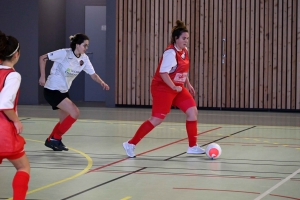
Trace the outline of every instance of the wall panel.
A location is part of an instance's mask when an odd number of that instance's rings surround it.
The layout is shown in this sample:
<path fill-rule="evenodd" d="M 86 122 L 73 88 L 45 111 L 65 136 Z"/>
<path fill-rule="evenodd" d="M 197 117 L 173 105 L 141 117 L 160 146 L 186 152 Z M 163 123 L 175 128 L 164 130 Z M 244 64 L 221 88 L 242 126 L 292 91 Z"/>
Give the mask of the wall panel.
<path fill-rule="evenodd" d="M 189 78 L 196 91 L 195 100 L 199 108 L 259 109 L 300 109 L 300 71 L 299 67 L 300 31 L 299 13 L 300 3 L 296 0 L 276 0 L 272 1 L 254 0 L 245 1 L 241 0 L 145 0 L 118 0 L 117 33 L 118 43 L 116 47 L 118 53 L 116 67 L 117 71 L 116 76 L 117 80 L 116 99 L 118 105 L 140 105 L 147 106 L 152 104 L 150 89 L 150 83 L 163 52 L 170 40 L 171 31 L 177 19 L 183 20 L 189 29 L 190 37 L 189 47 L 190 63 L 190 69 Z"/>

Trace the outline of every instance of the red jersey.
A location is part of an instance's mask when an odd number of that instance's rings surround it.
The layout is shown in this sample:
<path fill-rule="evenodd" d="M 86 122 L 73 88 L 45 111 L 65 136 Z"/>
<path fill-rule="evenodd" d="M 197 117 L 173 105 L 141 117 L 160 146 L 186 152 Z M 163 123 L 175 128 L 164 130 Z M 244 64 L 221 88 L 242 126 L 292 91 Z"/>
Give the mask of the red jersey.
<path fill-rule="evenodd" d="M 21 151 L 24 147 L 25 141 L 22 136 L 19 135 L 12 121 L 10 121 L 4 113 L 3 111 L 0 111 L 0 125 L 1 123 L 0 130 L 0 138 L 1 136 L 0 143 L 0 156 L 5 155 L 12 153 L 16 153 Z M 9 73 L 14 72 L 14 70 L 12 69 L 1 69 L 0 72 L 0 92 L 1 92 L 4 86 L 6 78 Z M 18 92 L 14 103 L 14 111 L 16 112 L 19 94 L 19 90 Z"/>
<path fill-rule="evenodd" d="M 186 80 L 188 74 L 189 68 L 189 60 L 188 51 L 185 47 L 182 51 L 178 51 L 174 46 L 173 44 L 167 47 L 166 50 L 173 49 L 174 49 L 176 53 L 176 57 L 177 65 L 173 67 L 169 73 L 169 75 L 171 79 L 176 86 L 183 86 Z M 162 56 L 159 63 L 154 76 L 152 80 L 152 84 L 151 85 L 155 90 L 164 91 L 176 92 L 166 84 L 163 80 L 160 75 L 160 69 L 163 58 Z"/>

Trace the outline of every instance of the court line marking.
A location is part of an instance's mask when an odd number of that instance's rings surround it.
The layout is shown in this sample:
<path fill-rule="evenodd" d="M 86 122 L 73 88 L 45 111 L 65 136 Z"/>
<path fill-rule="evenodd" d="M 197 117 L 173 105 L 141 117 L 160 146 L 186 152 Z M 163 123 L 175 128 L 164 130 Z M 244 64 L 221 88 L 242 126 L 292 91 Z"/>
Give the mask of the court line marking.
<path fill-rule="evenodd" d="M 225 190 L 217 189 L 201 188 L 177 188 L 175 187 L 172 189 L 177 190 L 203 190 L 208 191 L 223 192 L 231 192 L 240 193 L 255 194 L 259 194 L 261 193 L 255 192 L 244 191 L 236 190 Z"/>
<path fill-rule="evenodd" d="M 231 137 L 237 134 L 251 129 L 256 127 L 257 126 L 254 126 L 247 128 L 236 132 L 229 135 L 227 135 L 223 137 L 207 143 L 202 145 L 203 146 L 205 146 L 211 143 L 213 143 L 229 137 Z M 183 152 L 183 153 L 170 157 L 164 160 L 164 161 L 168 161 L 172 159 L 185 154 L 187 152 Z M 211 130 L 216 130 L 224 127 L 219 127 L 215 129 L 213 129 Z M 202 132 L 201 134 L 203 134 Z M 200 135 L 199 133 L 198 135 Z"/>
<path fill-rule="evenodd" d="M 294 125 L 281 125 L 283 126 L 277 125 L 271 125 L 251 124 L 231 124 L 229 123 L 225 124 L 219 123 L 215 124 L 207 123 L 202 123 L 200 122 L 202 121 L 198 122 L 198 127 L 207 126 L 213 126 L 211 127 L 221 126 L 224 128 L 231 128 L 232 126 L 237 127 L 242 127 L 255 126 L 258 128 L 263 127 L 261 128 L 266 128 L 270 129 L 274 128 L 275 129 L 294 128 L 299 130 L 299 126 Z M 98 123 L 100 122 L 120 124 L 121 123 L 125 123 L 129 124 L 136 123 L 140 124 L 141 121 L 133 120 L 134 121 L 115 120 L 95 119 L 78 119 L 77 122 L 89 122 Z M 57 118 L 45 118 L 29 117 L 23 116 L 25 117 L 20 117 L 21 121 L 30 119 L 31 120 L 44 121 L 46 120 L 53 121 L 57 122 Z M 162 123 L 167 124 L 186 124 L 183 122 L 175 122 L 165 121 Z M 159 125 L 162 126 L 163 126 L 163 124 Z"/>
<path fill-rule="evenodd" d="M 147 168 L 148 167 L 144 167 L 142 168 L 124 175 L 100 184 L 92 187 L 83 191 L 79 192 L 68 197 L 62 199 L 62 200 L 66 200 L 74 197 L 89 191 L 91 190 L 107 184 L 111 182 L 115 181 L 130 175 L 133 174 L 135 174 Z M 184 140 L 188 139 L 189 138 L 184 138 L 173 142 L 147 151 L 136 155 L 139 156 L 156 150 L 161 149 L 167 146 L 178 143 Z M 94 169 L 87 172 L 88 173 L 96 171 L 121 162 L 127 160 L 131 158 L 127 157 L 105 165 Z M 201 135 L 205 133 L 220 129 L 221 127 L 216 127 L 218 128 L 211 129 L 198 133 L 198 135 Z"/>
<path fill-rule="evenodd" d="M 47 188 L 57 185 L 62 183 L 76 178 L 80 176 L 85 174 L 85 173 L 89 171 L 93 164 L 93 159 L 92 161 L 91 157 L 84 153 L 78 150 L 72 148 L 68 148 L 71 150 L 75 152 L 80 154 L 86 158 L 88 162 L 87 166 L 80 172 L 72 176 L 61 180 L 41 187 L 29 191 L 25 194 L 28 195 L 34 193 Z M 34 140 L 30 139 L 25 139 L 33 142 L 44 143 L 43 141 Z M 12 200 L 12 197 L 8 199 L 8 200 Z"/>
<path fill-rule="evenodd" d="M 83 191 L 77 193 L 65 198 L 61 199 L 62 200 L 66 200 L 74 197 L 89 191 L 99 187 L 105 185 L 109 183 L 117 180 L 130 175 L 133 174 L 134 174 L 147 168 L 145 167 L 142 168 L 137 170 L 121 176 L 105 182 L 98 185 L 92 187 Z"/>
<path fill-rule="evenodd" d="M 84 107 L 80 107 L 80 110 L 92 112 L 92 111 L 109 112 L 115 112 L 120 113 L 124 112 L 135 113 L 142 111 L 143 112 L 151 114 L 151 110 L 150 106 L 146 111 L 144 108 L 135 108 L 131 110 L 127 110 L 129 109 L 125 107 L 124 108 L 120 107 L 110 108 L 103 107 L 99 107 L 95 110 L 91 107 L 86 107 L 82 106 Z M 247 113 L 251 113 L 248 115 L 246 114 L 239 114 L 239 111 L 228 111 L 233 113 L 229 116 L 238 117 L 249 117 L 253 118 L 257 117 L 255 111 L 241 111 Z M 23 111 L 28 110 L 49 110 L 47 106 L 37 106 L 33 105 L 29 107 L 26 107 L 26 105 L 21 105 L 19 106 Z M 203 110 L 199 109 L 199 111 L 202 111 L 201 116 L 201 117 L 210 116 L 221 116 L 228 117 L 228 115 L 223 113 L 209 113 L 208 114 L 209 110 Z M 281 113 L 280 116 L 287 118 L 300 118 L 299 116 L 295 115 L 290 115 L 294 113 Z M 172 114 L 177 115 L 182 115 L 182 111 L 181 113 L 179 109 L 170 109 L 173 111 Z M 264 118 L 268 118 L 271 116 L 269 115 L 259 115 L 259 117 Z M 224 110 L 220 112 L 228 112 Z M 267 112 L 263 113 L 266 114 Z M 275 112 L 272 113 L 276 114 Z M 254 115 L 249 115 L 251 114 L 253 114 Z"/>
<path fill-rule="evenodd" d="M 216 189 L 200 188 L 174 188 L 172 189 L 179 190 L 204 190 L 209 191 L 224 192 L 235 192 L 242 193 L 257 194 L 261 194 L 257 192 L 254 192 L 243 191 L 233 190 L 224 190 Z M 299 198 L 289 197 L 290 196 L 285 196 L 274 194 L 270 194 L 270 196 L 274 196 L 283 198 L 287 199 L 288 197 L 288 199 L 299 200 Z"/>
<path fill-rule="evenodd" d="M 261 195 L 254 199 L 255 200 L 259 200 L 266 196 L 267 195 L 268 195 L 274 190 L 286 182 L 293 177 L 299 173 L 300 173 L 300 167 L 299 169 L 284 179 L 282 180 L 278 183 L 265 192 L 261 194 Z"/>
<path fill-rule="evenodd" d="M 269 191 L 270 190 L 271 190 L 268 194 L 272 191 L 271 189 L 274 188 L 273 190 L 280 186 L 282 184 L 294 176 L 300 172 L 300 169 L 298 169 L 298 170 L 285 179 L 280 182 L 271 188 L 267 191 L 265 193 Z M 292 127 L 290 126 L 269 126 L 272 127 Z M 123 159 L 118 162 L 125 160 L 127 159 Z M 221 125 L 225 125 L 225 126 L 229 124 L 223 124 Z M 98 120 L 101 121 L 107 121 L 105 120 Z M 265 127 L 269 127 L 267 126 L 262 126 Z M 238 126 L 240 125 L 236 125 L 234 126 Z M 245 125 L 241 125 L 239 126 L 243 126 Z M 260 199 L 256 199 L 254 200 L 258 200 Z M 146 153 L 145 151 L 143 154 Z M 259 124 L 258 126 L 260 126 Z M 295 175 L 293 175 L 294 173 Z"/>
<path fill-rule="evenodd" d="M 128 200 L 132 198 L 131 196 L 128 196 L 121 199 L 122 200 Z"/>
<path fill-rule="evenodd" d="M 184 138 L 179 140 L 178 140 L 167 144 L 150 150 L 137 154 L 136 156 L 140 156 L 148 153 L 154 151 L 158 150 L 171 145 L 178 143 L 187 139 L 189 138 Z M 86 173 L 88 173 L 100 170 L 101 169 L 108 167 L 121 162 L 125 160 L 129 159 L 131 158 L 127 157 L 105 165 L 91 170 Z M 198 133 L 198 135 L 201 135 L 205 133 L 217 130 L 223 127 L 216 127 L 218 128 L 211 129 Z"/>

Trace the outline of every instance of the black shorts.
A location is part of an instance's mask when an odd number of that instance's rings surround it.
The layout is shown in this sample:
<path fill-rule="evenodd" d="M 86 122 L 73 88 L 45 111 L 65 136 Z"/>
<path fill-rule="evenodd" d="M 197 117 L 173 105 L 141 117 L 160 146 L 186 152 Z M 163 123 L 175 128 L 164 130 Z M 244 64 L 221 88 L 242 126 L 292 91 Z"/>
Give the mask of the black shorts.
<path fill-rule="evenodd" d="M 69 98 L 70 100 L 69 94 L 68 92 L 64 93 L 59 92 L 61 91 L 56 90 L 52 90 L 45 88 L 44 89 L 44 97 L 49 104 L 51 105 L 53 110 L 55 110 L 60 109 L 56 106 L 60 103 L 66 98 Z"/>

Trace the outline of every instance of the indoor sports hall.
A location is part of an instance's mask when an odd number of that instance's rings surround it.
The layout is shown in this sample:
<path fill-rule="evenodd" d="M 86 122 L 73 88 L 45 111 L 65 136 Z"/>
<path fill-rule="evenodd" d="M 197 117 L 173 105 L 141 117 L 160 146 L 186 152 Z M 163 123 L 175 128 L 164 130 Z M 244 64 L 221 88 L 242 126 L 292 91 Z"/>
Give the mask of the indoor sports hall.
<path fill-rule="evenodd" d="M 26 141 L 25 150 L 31 166 L 29 186 L 25 200 L 216 200 L 300 200 L 300 4 L 298 0 L 148 0 L 26 0 L 0 0 L 1 31 L 17 38 L 20 44 L 20 58 L 14 69 L 22 76 L 18 106 L 18 115 L 24 128 L 22 134 Z M 181 20 L 188 30 L 187 54 L 189 59 L 189 69 L 187 78 L 194 90 L 193 100 L 197 109 L 197 144 L 205 149 L 212 143 L 216 143 L 221 147 L 220 156 L 213 160 L 205 154 L 186 154 L 189 144 L 187 130 L 187 117 L 180 109 L 173 107 L 162 123 L 156 127 L 135 146 L 135 158 L 128 157 L 122 144 L 132 138 L 139 128 L 152 114 L 153 98 L 151 94 L 151 82 L 171 39 L 177 20 Z M 54 151 L 43 144 L 59 120 L 58 112 L 53 110 L 44 97 L 44 89 L 40 84 L 39 57 L 49 52 L 70 47 L 69 36 L 82 32 L 89 36 L 87 55 L 97 73 L 110 88 L 106 92 L 83 71 L 77 76 L 68 92 L 72 101 L 79 108 L 80 114 L 77 120 L 63 136 L 63 141 L 69 151 Z M 4 160 L 0 166 L 0 199 L 13 200 L 12 182 L 16 170 L 8 160 Z M 49 75 L 53 62 L 48 60 L 45 73 Z M 158 102 L 166 102 L 165 97 Z"/>

